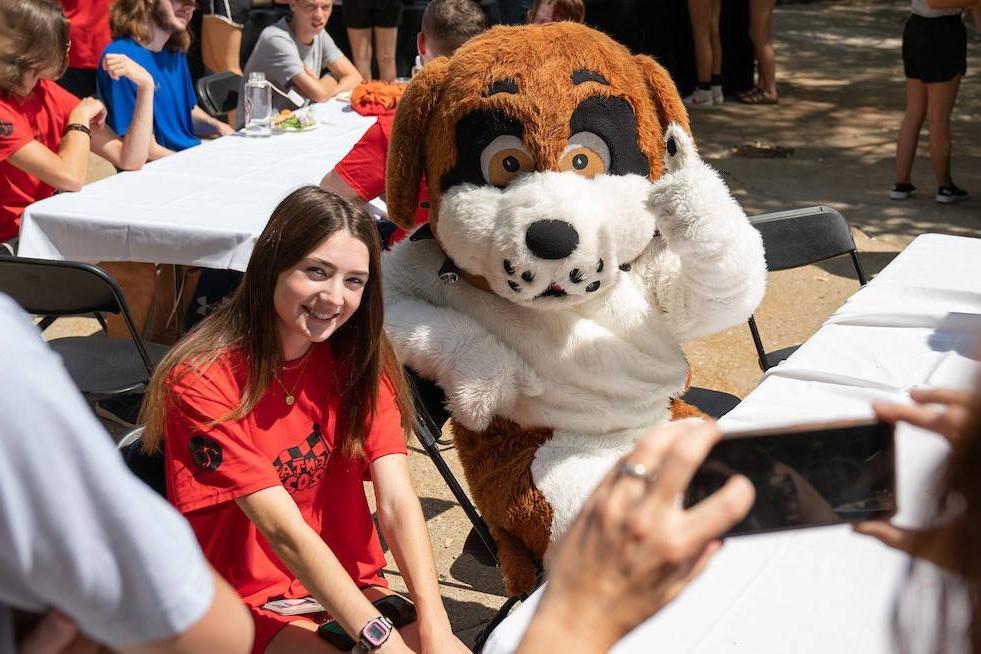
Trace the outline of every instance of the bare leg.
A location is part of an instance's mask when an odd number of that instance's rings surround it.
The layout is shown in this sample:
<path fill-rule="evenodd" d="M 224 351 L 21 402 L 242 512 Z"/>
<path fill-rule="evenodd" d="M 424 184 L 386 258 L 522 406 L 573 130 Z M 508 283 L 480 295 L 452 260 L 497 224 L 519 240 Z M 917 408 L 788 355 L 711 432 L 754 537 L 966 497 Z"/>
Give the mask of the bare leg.
<path fill-rule="evenodd" d="M 697 79 L 699 83 L 706 84 L 710 81 L 713 63 L 713 51 L 711 39 L 712 0 L 688 0 L 688 4 L 695 55 Z"/>
<path fill-rule="evenodd" d="M 950 118 L 958 92 L 961 76 L 957 76 L 947 82 L 926 84 L 927 106 L 927 117 L 929 128 L 929 144 L 931 161 L 938 187 L 951 183 L 950 159 L 951 146 L 950 141 Z"/>
<path fill-rule="evenodd" d="M 721 75 L 722 63 L 722 48 L 720 34 L 720 21 L 722 0 L 712 0 L 711 13 L 711 22 L 710 37 L 712 57 L 712 62 L 711 71 L 712 75 Z"/>
<path fill-rule="evenodd" d="M 902 121 L 897 140 L 896 157 L 896 183 L 910 183 L 911 171 L 917 147 L 920 131 L 927 111 L 927 92 L 926 85 L 915 79 L 906 79 L 906 110 Z"/>
<path fill-rule="evenodd" d="M 372 40 L 372 28 L 360 29 L 347 28 L 347 30 L 352 52 L 353 62 L 364 80 L 371 80 Z"/>
<path fill-rule="evenodd" d="M 396 77 L 396 57 L 397 27 L 393 28 L 382 28 L 374 27 L 375 45 L 375 54 L 378 65 L 380 79 L 387 82 L 393 81 Z"/>
<path fill-rule="evenodd" d="M 777 95 L 775 65 L 775 56 L 772 41 L 772 17 L 775 0 L 750 0 L 750 26 L 749 31 L 758 65 L 758 80 L 757 84 L 767 97 L 777 99 Z"/>
<path fill-rule="evenodd" d="M 290 623 L 275 635 L 265 649 L 265 654 L 332 654 L 340 652 L 318 636 L 316 632 L 318 625 L 310 621 L 303 620 Z M 421 651 L 421 641 L 418 630 L 418 623 L 415 622 L 398 630 L 406 645 L 414 651 Z M 385 595 L 395 594 L 387 589 L 373 588 L 367 588 L 362 591 L 371 602 Z"/>
<path fill-rule="evenodd" d="M 221 19 L 206 15 L 202 20 L 202 57 L 205 66 L 214 73 L 228 71 L 241 75 L 240 62 L 240 50 L 243 30 Z"/>

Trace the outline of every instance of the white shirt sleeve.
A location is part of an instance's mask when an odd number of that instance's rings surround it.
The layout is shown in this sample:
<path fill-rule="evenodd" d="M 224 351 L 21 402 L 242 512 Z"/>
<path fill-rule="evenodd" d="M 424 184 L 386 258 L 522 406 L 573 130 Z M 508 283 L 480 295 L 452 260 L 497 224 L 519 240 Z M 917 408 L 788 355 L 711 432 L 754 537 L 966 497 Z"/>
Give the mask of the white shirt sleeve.
<path fill-rule="evenodd" d="M 201 619 L 213 600 L 214 588 L 211 573 L 186 521 L 168 504 L 128 471 L 109 437 L 73 385 L 59 359 L 40 339 L 37 330 L 7 297 L 0 295 L 0 554 L 0 605 L 41 612 L 55 607 L 76 621 L 83 633 L 114 648 L 176 636 Z"/>

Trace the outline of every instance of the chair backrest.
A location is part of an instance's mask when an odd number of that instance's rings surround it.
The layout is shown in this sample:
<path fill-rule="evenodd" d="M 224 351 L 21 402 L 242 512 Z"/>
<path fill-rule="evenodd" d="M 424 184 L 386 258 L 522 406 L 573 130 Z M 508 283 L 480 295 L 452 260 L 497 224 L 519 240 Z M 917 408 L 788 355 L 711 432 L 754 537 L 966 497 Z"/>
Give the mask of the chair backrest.
<path fill-rule="evenodd" d="M 762 235 L 767 266 L 770 271 L 784 270 L 819 262 L 841 255 L 856 252 L 856 247 L 847 223 L 842 215 L 835 209 L 825 206 L 814 206 L 805 208 L 764 214 L 750 218 L 750 222 Z M 859 272 L 860 279 L 864 285 L 864 272 Z"/>
<path fill-rule="evenodd" d="M 99 312 L 120 313 L 124 311 L 125 303 L 122 292 L 114 280 L 103 270 L 95 266 L 83 263 L 34 259 L 19 257 L 0 257 L 0 290 L 9 295 L 28 313 L 60 316 L 79 315 Z"/>
<path fill-rule="evenodd" d="M 816 263 L 846 254 L 850 255 L 859 283 L 865 286 L 867 279 L 858 256 L 856 247 L 847 222 L 837 210 L 823 205 L 757 215 L 750 218 L 750 222 L 761 234 L 768 271 L 780 271 Z M 777 364 L 766 353 L 754 316 L 750 315 L 748 322 L 761 369 L 765 371 Z M 777 353 L 781 355 L 796 348 L 788 348 Z"/>
<path fill-rule="evenodd" d="M 225 114 L 237 107 L 242 87 L 242 76 L 230 71 L 226 71 L 205 76 L 198 79 L 196 87 L 200 103 L 207 113 L 213 116 Z"/>
<path fill-rule="evenodd" d="M 0 291 L 8 295 L 28 313 L 53 317 L 95 314 L 108 313 L 121 314 L 133 341 L 149 373 L 152 367 L 144 342 L 137 331 L 122 291 L 117 283 L 108 273 L 96 266 L 78 262 L 36 259 L 16 257 L 0 257 Z"/>

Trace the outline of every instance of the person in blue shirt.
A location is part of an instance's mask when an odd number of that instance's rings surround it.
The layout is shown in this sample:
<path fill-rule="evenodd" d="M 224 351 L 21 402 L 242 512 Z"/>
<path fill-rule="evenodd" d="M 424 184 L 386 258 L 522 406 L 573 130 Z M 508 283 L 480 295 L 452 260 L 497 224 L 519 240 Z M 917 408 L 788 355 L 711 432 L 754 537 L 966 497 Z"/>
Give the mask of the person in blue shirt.
<path fill-rule="evenodd" d="M 191 41 L 187 26 L 197 5 L 194 0 L 115 0 L 110 11 L 110 26 L 114 40 L 108 45 L 103 54 L 125 54 L 147 70 L 155 81 L 153 127 L 154 141 L 150 147 L 149 159 L 153 160 L 196 145 L 200 142 L 197 134 L 229 134 L 233 131 L 228 125 L 211 117 L 198 106 L 185 54 Z M 97 73 L 97 89 L 107 109 L 107 121 L 117 134 L 125 135 L 132 119 L 136 95 L 135 85 L 127 79 L 112 80 L 101 68 Z"/>

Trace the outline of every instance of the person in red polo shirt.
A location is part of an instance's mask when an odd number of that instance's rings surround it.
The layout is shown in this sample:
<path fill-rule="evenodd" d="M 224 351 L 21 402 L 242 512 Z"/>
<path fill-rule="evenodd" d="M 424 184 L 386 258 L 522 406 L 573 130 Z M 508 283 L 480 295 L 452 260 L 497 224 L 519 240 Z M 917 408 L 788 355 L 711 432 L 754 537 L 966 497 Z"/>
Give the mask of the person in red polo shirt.
<path fill-rule="evenodd" d="M 349 199 L 359 198 L 366 203 L 382 195 L 385 189 L 386 159 L 395 114 L 394 110 L 378 116 L 377 121 L 333 170 L 327 173 L 320 184 L 321 188 L 331 191 Z M 417 36 L 418 68 L 439 56 L 451 56 L 460 45 L 486 29 L 486 20 L 478 5 L 471 0 L 434 0 L 427 5 L 422 18 L 422 30 Z M 424 179 L 420 189 L 420 204 L 415 217 L 416 226 L 428 221 L 428 194 Z M 405 237 L 406 232 L 398 227 L 387 240 L 390 245 Z"/>
<path fill-rule="evenodd" d="M 58 80 L 58 84 L 77 97 L 96 96 L 96 73 L 101 53 L 112 40 L 109 23 L 109 10 L 110 0 L 60 0 L 70 25 L 69 32 L 71 44 L 68 55 L 69 59 L 69 67 L 62 77 Z"/>
<path fill-rule="evenodd" d="M 145 70 L 127 57 L 119 55 L 107 57 L 104 65 L 107 73 L 117 79 L 125 76 L 137 86 L 137 98 L 132 127 L 124 138 L 117 136 L 105 123 L 106 110 L 101 102 L 93 98 L 79 99 L 54 83 L 66 69 L 69 46 L 69 26 L 60 6 L 48 0 L 4 0 L 0 5 L 0 125 L 0 243 L 18 236 L 21 215 L 28 204 L 52 195 L 55 191 L 79 191 L 85 182 L 90 150 L 107 159 L 119 169 L 138 170 L 146 161 L 152 136 L 153 80 Z"/>

